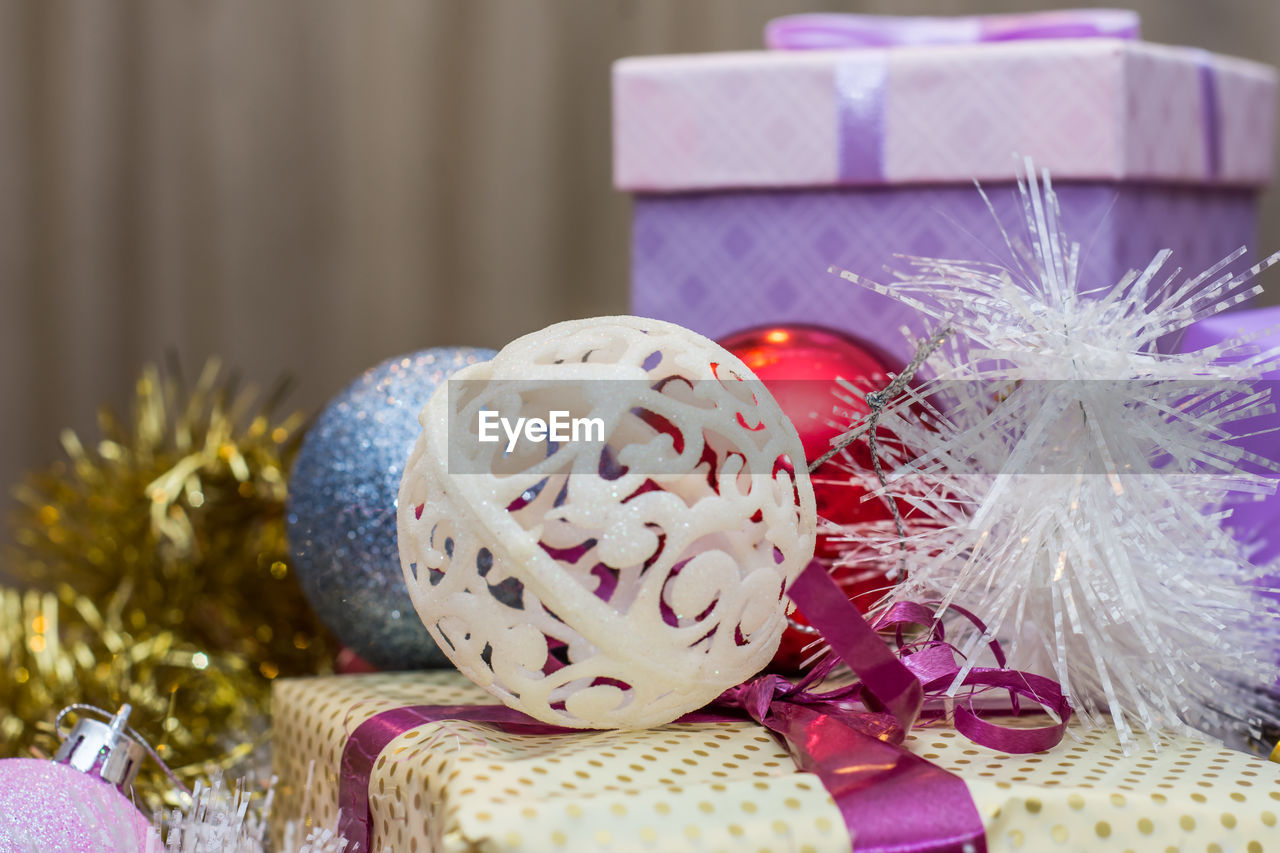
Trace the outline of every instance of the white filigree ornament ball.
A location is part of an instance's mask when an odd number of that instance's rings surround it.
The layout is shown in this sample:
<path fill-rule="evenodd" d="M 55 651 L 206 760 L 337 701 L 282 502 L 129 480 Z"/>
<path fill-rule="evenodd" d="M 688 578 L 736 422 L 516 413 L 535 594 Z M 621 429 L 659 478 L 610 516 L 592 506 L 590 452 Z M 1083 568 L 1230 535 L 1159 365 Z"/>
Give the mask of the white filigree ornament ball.
<path fill-rule="evenodd" d="M 463 673 L 508 705 L 547 723 L 580 728 L 638 728 L 661 725 L 704 705 L 769 664 L 786 622 L 786 587 L 813 556 L 815 502 L 797 431 L 768 392 L 740 360 L 713 342 L 672 323 L 626 316 L 563 322 L 510 343 L 492 361 L 465 368 L 433 394 L 420 416 L 423 430 L 405 468 L 398 500 L 398 534 L 402 566 L 414 606 L 436 642 Z"/>

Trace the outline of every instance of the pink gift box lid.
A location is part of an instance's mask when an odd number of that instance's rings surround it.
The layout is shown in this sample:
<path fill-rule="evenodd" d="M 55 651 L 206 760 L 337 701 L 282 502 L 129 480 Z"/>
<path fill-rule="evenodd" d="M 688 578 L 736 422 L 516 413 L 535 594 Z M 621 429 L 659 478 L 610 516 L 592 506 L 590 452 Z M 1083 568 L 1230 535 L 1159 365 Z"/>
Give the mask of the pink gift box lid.
<path fill-rule="evenodd" d="M 637 192 L 1011 180 L 1018 157 L 1030 156 L 1059 180 L 1115 180 L 1259 186 L 1270 180 L 1273 159 L 1276 73 L 1270 66 L 1198 50 L 1113 38 L 1085 38 L 827 50 L 782 50 L 625 58 L 613 65 L 615 186 Z"/>

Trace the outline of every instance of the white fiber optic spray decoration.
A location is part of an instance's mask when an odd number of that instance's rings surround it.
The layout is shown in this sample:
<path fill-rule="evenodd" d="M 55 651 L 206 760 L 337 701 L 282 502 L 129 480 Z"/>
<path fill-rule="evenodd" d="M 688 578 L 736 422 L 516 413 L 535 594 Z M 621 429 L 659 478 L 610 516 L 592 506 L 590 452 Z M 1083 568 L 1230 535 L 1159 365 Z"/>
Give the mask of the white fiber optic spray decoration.
<path fill-rule="evenodd" d="M 1001 229 L 1011 261 L 1006 265 L 912 257 L 887 286 L 844 271 L 841 276 L 912 306 L 952 333 L 925 364 L 928 377 L 885 408 L 878 427 L 901 441 L 880 445 L 889 474 L 885 490 L 911 507 L 904 537 L 891 527 L 845 529 L 861 559 L 902 562 L 908 577 L 885 601 L 931 601 L 968 608 L 988 625 L 988 636 L 961 630 L 955 641 L 971 665 L 990 635 L 1005 642 L 1013 667 L 1038 669 L 1057 678 L 1087 724 L 1113 724 L 1127 749 L 1140 731 L 1193 730 L 1239 742 L 1278 722 L 1280 616 L 1275 602 L 1258 594 L 1276 568 L 1251 565 L 1247 549 L 1221 528 L 1228 498 L 1273 492 L 1278 468 L 1229 444 L 1231 424 L 1273 410 L 1261 374 L 1277 367 L 1280 352 L 1260 350 L 1255 333 L 1187 354 L 1163 354 L 1157 342 L 1262 292 L 1254 276 L 1280 260 L 1280 252 L 1237 274 L 1228 269 L 1246 253 L 1243 247 L 1195 277 L 1167 267 L 1169 250 L 1118 282 L 1079 282 L 1080 246 L 1067 240 L 1048 172 L 1038 182 L 1030 160 L 1018 185 L 1025 215 L 1026 241 Z"/>

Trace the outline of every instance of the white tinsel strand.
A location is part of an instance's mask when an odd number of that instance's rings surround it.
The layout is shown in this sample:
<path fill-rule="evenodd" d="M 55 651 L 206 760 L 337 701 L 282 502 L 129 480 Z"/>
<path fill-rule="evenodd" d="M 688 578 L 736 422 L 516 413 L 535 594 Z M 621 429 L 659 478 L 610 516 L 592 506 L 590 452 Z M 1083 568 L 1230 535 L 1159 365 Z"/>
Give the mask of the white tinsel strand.
<path fill-rule="evenodd" d="M 1237 275 L 1227 271 L 1243 248 L 1194 278 L 1163 272 L 1169 251 L 1109 289 L 1096 281 L 1079 288 L 1079 245 L 1066 240 L 1048 173 L 1038 182 L 1028 161 L 1026 179 L 1019 182 L 1029 241 L 1021 248 L 1006 232 L 1009 266 L 916 257 L 889 287 L 843 272 L 844 277 L 913 306 L 953 330 L 952 339 L 927 362 L 933 377 L 885 410 L 880 427 L 919 455 L 886 446 L 886 463 L 896 466 L 888 490 L 909 506 L 907 578 L 889 600 L 935 600 L 963 606 L 980 616 L 1011 653 L 1011 665 L 1054 674 L 1087 722 L 1114 724 L 1123 744 L 1132 746 L 1134 730 L 1191 729 L 1237 742 L 1276 722 L 1278 606 L 1257 592 L 1273 568 L 1250 565 L 1246 551 L 1220 524 L 1232 496 L 1270 493 L 1275 485 L 1273 465 L 1228 444 L 1232 422 L 1272 411 L 1267 389 L 1250 383 L 1280 365 L 1280 355 L 1242 337 L 1190 354 L 1163 354 L 1156 342 L 1261 292 L 1253 277 L 1280 259 L 1276 254 Z M 896 561 L 899 536 L 880 527 L 848 530 L 853 561 Z M 985 638 L 975 631 L 961 644 L 971 666 Z"/>

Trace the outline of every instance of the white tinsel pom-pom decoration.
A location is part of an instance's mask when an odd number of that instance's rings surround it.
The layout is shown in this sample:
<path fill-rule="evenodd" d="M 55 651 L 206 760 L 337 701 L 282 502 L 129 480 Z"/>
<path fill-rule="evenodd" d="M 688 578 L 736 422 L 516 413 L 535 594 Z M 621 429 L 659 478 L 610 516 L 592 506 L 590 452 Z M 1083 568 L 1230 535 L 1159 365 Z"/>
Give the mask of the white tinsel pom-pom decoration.
<path fill-rule="evenodd" d="M 638 728 L 667 723 L 754 675 L 770 661 L 786 622 L 785 588 L 813 556 L 815 503 L 797 431 L 762 385 L 736 357 L 706 338 L 669 323 L 629 316 L 560 323 L 512 342 L 491 361 L 466 368 L 434 393 L 421 414 L 423 430 L 405 469 L 398 502 L 401 563 L 415 608 L 438 644 L 465 675 L 512 707 L 542 721 L 567 727 Z M 521 417 L 548 420 L 556 410 L 566 414 L 559 439 L 546 428 L 511 436 L 506 430 Z M 478 441 L 485 417 L 499 440 Z"/>
<path fill-rule="evenodd" d="M 906 532 L 849 528 L 849 538 L 878 545 L 877 559 L 897 562 L 905 550 L 907 577 L 887 601 L 934 600 L 967 608 L 991 629 L 960 642 L 970 667 L 992 634 L 1009 644 L 1010 666 L 1052 674 L 1084 720 L 1115 726 L 1123 743 L 1132 744 L 1133 730 L 1193 729 L 1239 743 L 1276 722 L 1278 607 L 1258 593 L 1275 568 L 1253 566 L 1246 550 L 1221 525 L 1228 496 L 1275 490 L 1275 464 L 1248 455 L 1230 443 L 1232 423 L 1272 411 L 1267 388 L 1254 381 L 1277 366 L 1277 353 L 1259 351 L 1254 333 L 1196 353 L 1166 354 L 1158 341 L 1262 291 L 1251 279 L 1280 258 L 1275 255 L 1236 275 L 1226 270 L 1243 248 L 1194 278 L 1163 270 L 1168 250 L 1112 287 L 1078 282 L 1079 248 L 1062 234 L 1057 203 L 1047 172 L 1039 184 L 1028 161 L 1025 181 L 1020 181 L 1028 241 L 1007 237 L 1010 265 L 918 258 L 907 259 L 913 269 L 884 286 L 845 272 L 844 276 L 911 305 L 951 330 L 950 340 L 926 362 L 934 377 L 887 409 L 878 426 L 898 441 L 888 446 L 889 492 L 911 507 Z"/>
<path fill-rule="evenodd" d="M 358 853 L 332 828 L 314 825 L 312 821 L 291 820 L 278 827 L 274 844 L 269 841 L 270 817 L 276 790 L 275 777 L 260 785 L 251 778 L 231 782 L 216 772 L 208 783 L 198 782 L 185 805 L 165 812 L 158 819 L 160 834 L 154 834 L 145 853 L 302 853 Z M 304 786 L 310 791 L 314 764 Z M 376 853 L 390 853 L 384 849 Z"/>

